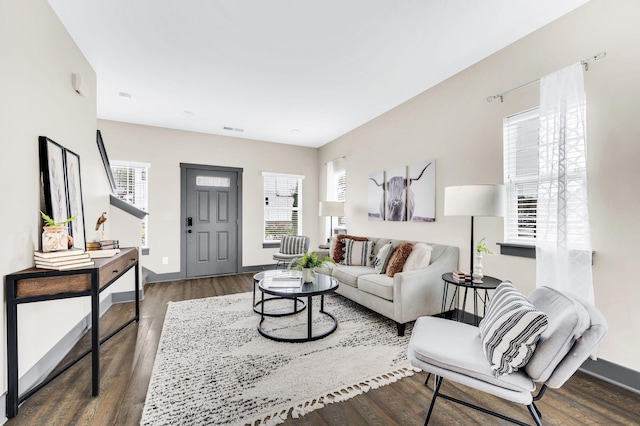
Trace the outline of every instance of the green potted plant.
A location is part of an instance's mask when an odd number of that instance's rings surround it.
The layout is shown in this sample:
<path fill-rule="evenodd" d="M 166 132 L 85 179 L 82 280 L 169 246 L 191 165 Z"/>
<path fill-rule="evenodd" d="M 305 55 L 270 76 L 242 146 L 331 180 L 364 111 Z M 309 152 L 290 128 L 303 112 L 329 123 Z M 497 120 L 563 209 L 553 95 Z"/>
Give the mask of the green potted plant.
<path fill-rule="evenodd" d="M 67 228 L 66 224 L 76 219 L 76 216 L 71 217 L 64 220 L 56 222 L 49 216 L 40 210 L 41 216 L 45 224 L 43 227 L 42 242 L 42 252 L 58 251 L 62 251 L 66 250 L 73 245 L 73 240 L 68 234 Z"/>
<path fill-rule="evenodd" d="M 290 265 L 290 268 L 302 271 L 302 277 L 304 282 L 310 282 L 315 273 L 314 268 L 321 266 L 326 263 L 335 263 L 331 257 L 327 256 L 321 258 L 317 256 L 316 252 L 306 252 L 303 256 L 292 261 Z"/>

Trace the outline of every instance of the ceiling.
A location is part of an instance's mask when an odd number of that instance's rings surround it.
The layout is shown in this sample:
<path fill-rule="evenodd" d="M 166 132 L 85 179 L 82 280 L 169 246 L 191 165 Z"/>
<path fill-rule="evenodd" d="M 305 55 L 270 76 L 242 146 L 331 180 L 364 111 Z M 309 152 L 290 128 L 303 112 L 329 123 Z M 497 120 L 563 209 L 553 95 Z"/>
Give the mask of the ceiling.
<path fill-rule="evenodd" d="M 322 146 L 400 104 L 583 4 L 588 0 L 402 0 L 60 0 L 48 1 L 97 74 L 97 115 L 103 119 L 312 147 Z"/>

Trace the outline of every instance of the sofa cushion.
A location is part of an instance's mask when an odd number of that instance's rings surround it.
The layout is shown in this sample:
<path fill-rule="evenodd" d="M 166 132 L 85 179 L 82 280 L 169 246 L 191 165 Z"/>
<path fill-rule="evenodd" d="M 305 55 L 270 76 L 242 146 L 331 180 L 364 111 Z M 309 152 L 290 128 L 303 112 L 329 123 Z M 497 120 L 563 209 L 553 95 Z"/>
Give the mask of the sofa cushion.
<path fill-rule="evenodd" d="M 534 383 L 522 371 L 498 377 L 494 376 L 489 362 L 484 356 L 481 342 L 477 327 L 463 323 L 441 318 L 424 316 L 416 320 L 409 345 L 409 352 L 418 360 L 434 366 L 453 371 L 499 386 L 516 391 L 533 391 L 535 387 Z"/>
<path fill-rule="evenodd" d="M 412 250 L 407 259 L 404 265 L 402 270 L 403 272 L 421 269 L 425 268 L 429 265 L 433 248 L 424 243 L 417 243 L 413 245 Z"/>
<path fill-rule="evenodd" d="M 488 308 L 486 315 L 479 324 L 480 336 L 486 358 L 491 364 L 491 368 L 496 376 L 508 374 L 516 371 L 527 363 L 533 354 L 539 337 L 547 327 L 547 317 L 545 313 L 539 310 L 521 293 L 508 280 L 498 286 Z"/>
<path fill-rule="evenodd" d="M 393 250 L 393 245 L 389 242 L 379 249 L 373 264 L 376 273 L 380 274 L 384 274 L 386 271 L 387 265 Z"/>
<path fill-rule="evenodd" d="M 396 273 L 401 272 L 406 260 L 410 254 L 413 246 L 413 244 L 409 242 L 403 242 L 394 250 L 392 254 L 386 269 L 386 276 L 393 277 Z"/>
<path fill-rule="evenodd" d="M 341 263 L 343 254 L 344 253 L 342 240 L 346 238 L 347 239 L 352 239 L 358 241 L 367 241 L 368 239 L 367 237 L 363 237 L 353 236 L 345 234 L 338 234 L 335 238 L 333 246 L 332 254 L 333 260 L 337 263 Z"/>
<path fill-rule="evenodd" d="M 357 288 L 358 286 L 357 280 L 359 276 L 370 274 L 374 274 L 375 270 L 371 267 L 359 266 L 352 266 L 336 265 L 333 269 L 332 276 L 338 280 L 341 284 L 345 284 Z"/>
<path fill-rule="evenodd" d="M 583 305 L 572 297 L 550 288 L 540 287 L 533 291 L 527 299 L 547 315 L 549 324 L 547 328 L 540 337 L 535 352 L 525 367 L 525 370 L 534 381 L 546 382 L 558 365 L 573 346 L 574 342 L 590 327 L 591 323 L 589 314 Z"/>
<path fill-rule="evenodd" d="M 344 254 L 342 264 L 349 266 L 372 266 L 371 261 L 371 253 L 373 244 L 369 241 L 358 241 L 351 239 L 342 239 Z"/>
<path fill-rule="evenodd" d="M 369 293 L 387 300 L 393 301 L 393 287 L 394 279 L 384 274 L 368 274 L 366 275 L 361 275 L 358 279 L 358 289 L 364 292 Z"/>

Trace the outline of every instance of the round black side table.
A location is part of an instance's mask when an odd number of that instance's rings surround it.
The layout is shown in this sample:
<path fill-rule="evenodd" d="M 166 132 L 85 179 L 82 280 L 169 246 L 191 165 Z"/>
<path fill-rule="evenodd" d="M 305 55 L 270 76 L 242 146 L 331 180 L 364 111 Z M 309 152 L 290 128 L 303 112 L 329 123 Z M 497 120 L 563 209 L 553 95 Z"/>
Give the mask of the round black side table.
<path fill-rule="evenodd" d="M 473 300 L 474 304 L 473 319 L 470 323 L 477 326 L 481 318 L 478 314 L 478 301 L 482 302 L 483 308 L 482 316 L 484 317 L 487 306 L 490 301 L 488 290 L 495 290 L 502 281 L 496 278 L 488 276 L 484 276 L 481 283 L 476 282 L 459 280 L 453 277 L 453 273 L 443 273 L 442 278 L 444 283 L 444 287 L 442 305 L 442 314 L 453 310 L 455 300 L 455 307 L 459 307 L 460 288 L 464 288 L 463 302 L 461 311 L 454 311 L 452 319 L 464 322 L 465 310 L 468 291 L 473 291 Z M 449 286 L 454 286 L 453 293 L 449 299 L 448 294 Z M 450 301 L 448 308 L 447 301 Z"/>

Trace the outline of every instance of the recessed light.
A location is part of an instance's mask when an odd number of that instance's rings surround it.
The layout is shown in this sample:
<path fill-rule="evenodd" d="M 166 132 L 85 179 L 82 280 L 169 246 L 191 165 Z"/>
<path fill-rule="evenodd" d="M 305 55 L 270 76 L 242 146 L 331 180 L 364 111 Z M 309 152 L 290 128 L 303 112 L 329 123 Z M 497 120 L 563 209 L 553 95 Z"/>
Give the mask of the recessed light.
<path fill-rule="evenodd" d="M 243 132 L 244 130 L 245 129 L 231 127 L 229 126 L 225 126 L 224 125 L 223 130 L 230 131 L 239 132 Z"/>
<path fill-rule="evenodd" d="M 125 100 L 131 100 L 132 97 L 131 94 L 130 94 L 126 92 L 119 92 L 118 96 L 122 99 Z"/>
<path fill-rule="evenodd" d="M 184 116 L 188 116 L 190 117 L 195 115 L 194 112 L 188 110 L 184 110 L 183 113 Z"/>
<path fill-rule="evenodd" d="M 299 129 L 292 129 L 291 132 L 295 134 L 297 134 L 301 132 Z"/>

